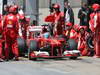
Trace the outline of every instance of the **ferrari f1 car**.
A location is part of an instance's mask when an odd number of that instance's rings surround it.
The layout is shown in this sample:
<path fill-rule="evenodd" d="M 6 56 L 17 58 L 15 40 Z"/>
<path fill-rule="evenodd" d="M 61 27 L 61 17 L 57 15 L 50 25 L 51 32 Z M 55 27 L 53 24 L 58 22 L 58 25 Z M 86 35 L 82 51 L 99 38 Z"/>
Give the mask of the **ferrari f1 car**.
<path fill-rule="evenodd" d="M 33 38 L 31 38 L 27 39 L 26 43 L 27 42 L 25 45 L 25 41 L 21 38 L 18 39 L 18 42 L 19 48 L 22 54 L 24 51 L 25 53 L 26 47 L 28 51 L 27 51 L 29 59 L 31 59 L 35 60 L 39 58 L 60 58 L 67 57 L 73 59 L 78 59 L 76 58 L 80 56 L 80 52 L 81 51 L 77 50 L 77 44 L 73 39 L 69 39 L 67 42 L 63 37 L 51 37 L 47 38 L 36 36 L 35 35 L 38 31 L 38 33 L 41 32 L 42 29 L 40 29 L 41 28 L 43 27 L 39 27 L 39 28 L 39 30 L 37 25 L 37 30 L 34 26 L 31 30 L 31 32 L 33 32 L 35 37 Z M 26 46 L 27 43 L 27 48 Z"/>

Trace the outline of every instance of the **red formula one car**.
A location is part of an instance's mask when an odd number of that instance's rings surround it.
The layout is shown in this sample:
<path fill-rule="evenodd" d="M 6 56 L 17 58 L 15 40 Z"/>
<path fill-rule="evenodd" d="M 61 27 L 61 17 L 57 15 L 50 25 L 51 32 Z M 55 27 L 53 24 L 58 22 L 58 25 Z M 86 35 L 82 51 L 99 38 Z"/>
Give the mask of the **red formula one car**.
<path fill-rule="evenodd" d="M 62 37 L 52 37 L 46 38 L 37 36 L 38 35 L 36 34 L 36 36 L 35 35 L 33 35 L 36 37 L 32 38 L 27 39 L 28 53 L 29 60 L 30 59 L 36 60 L 38 58 L 57 58 L 68 57 L 74 59 L 75 59 L 80 56 L 80 51 L 77 50 L 77 43 L 72 39 L 71 39 L 67 41 Z M 34 26 L 31 31 L 35 34 L 36 33 L 39 32 L 38 33 L 41 32 L 42 29 L 40 29 L 41 27 L 40 28 L 39 26 L 39 30 L 38 27 L 37 25 L 37 30 Z M 19 46 L 21 47 L 20 44 Z"/>

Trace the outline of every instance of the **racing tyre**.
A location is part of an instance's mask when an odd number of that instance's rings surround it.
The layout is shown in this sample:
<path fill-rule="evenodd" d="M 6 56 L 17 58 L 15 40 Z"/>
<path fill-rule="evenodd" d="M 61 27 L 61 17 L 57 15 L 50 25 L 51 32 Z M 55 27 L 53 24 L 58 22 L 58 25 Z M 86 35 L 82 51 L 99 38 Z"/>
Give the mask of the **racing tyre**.
<path fill-rule="evenodd" d="M 37 51 L 38 49 L 38 42 L 35 40 L 31 40 L 29 46 L 28 52 L 29 56 L 29 60 L 33 60 L 36 61 L 37 59 L 38 58 L 34 58 L 30 56 L 30 53 L 34 51 Z"/>
<path fill-rule="evenodd" d="M 28 52 L 27 47 L 26 41 L 22 38 L 17 38 L 18 45 L 19 53 L 20 55 L 24 55 Z"/>
<path fill-rule="evenodd" d="M 67 50 L 77 50 L 77 45 L 78 45 L 76 41 L 73 39 L 69 39 L 67 42 L 68 45 Z"/>
<path fill-rule="evenodd" d="M 29 52 L 36 51 L 38 50 L 38 42 L 35 40 L 31 40 L 29 46 Z"/>
<path fill-rule="evenodd" d="M 92 50 L 94 49 L 93 38 L 94 37 L 89 36 L 86 41 L 87 41 L 88 48 Z"/>

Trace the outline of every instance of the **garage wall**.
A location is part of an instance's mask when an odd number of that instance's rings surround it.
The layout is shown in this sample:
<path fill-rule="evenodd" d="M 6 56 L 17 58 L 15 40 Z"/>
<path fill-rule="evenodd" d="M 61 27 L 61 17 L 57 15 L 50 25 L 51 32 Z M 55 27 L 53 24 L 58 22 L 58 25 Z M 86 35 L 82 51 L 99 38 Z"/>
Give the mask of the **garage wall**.
<path fill-rule="evenodd" d="M 32 20 L 38 20 L 38 14 L 39 16 L 38 11 L 38 0 L 26 0 L 26 5 L 25 3 L 26 7 L 25 5 L 26 9 L 25 8 L 26 12 L 25 11 L 26 15 L 29 15 L 30 16 Z"/>

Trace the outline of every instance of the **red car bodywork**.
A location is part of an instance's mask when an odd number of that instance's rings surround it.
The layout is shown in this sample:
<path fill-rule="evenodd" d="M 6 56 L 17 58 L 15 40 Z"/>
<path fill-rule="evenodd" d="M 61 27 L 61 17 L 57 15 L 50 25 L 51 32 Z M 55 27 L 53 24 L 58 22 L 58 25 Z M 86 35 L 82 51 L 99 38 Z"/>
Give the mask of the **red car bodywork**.
<path fill-rule="evenodd" d="M 29 58 L 53 58 L 66 57 L 78 57 L 79 55 L 79 53 L 70 53 L 71 51 L 69 53 L 65 51 L 67 50 L 64 49 L 65 44 L 67 47 L 66 42 L 67 41 L 63 38 L 53 37 L 47 38 L 40 37 L 36 37 L 28 39 L 27 43 L 29 48 L 31 41 L 35 40 L 33 41 L 37 42 L 38 49 L 36 50 L 32 50 L 32 52 L 29 51 Z M 49 53 L 47 50 L 41 51 L 41 48 L 43 48 L 47 46 L 48 44 L 50 47 Z M 40 52 L 41 53 L 37 55 L 36 52 Z M 56 54 L 54 53 L 56 50 L 57 53 Z"/>

